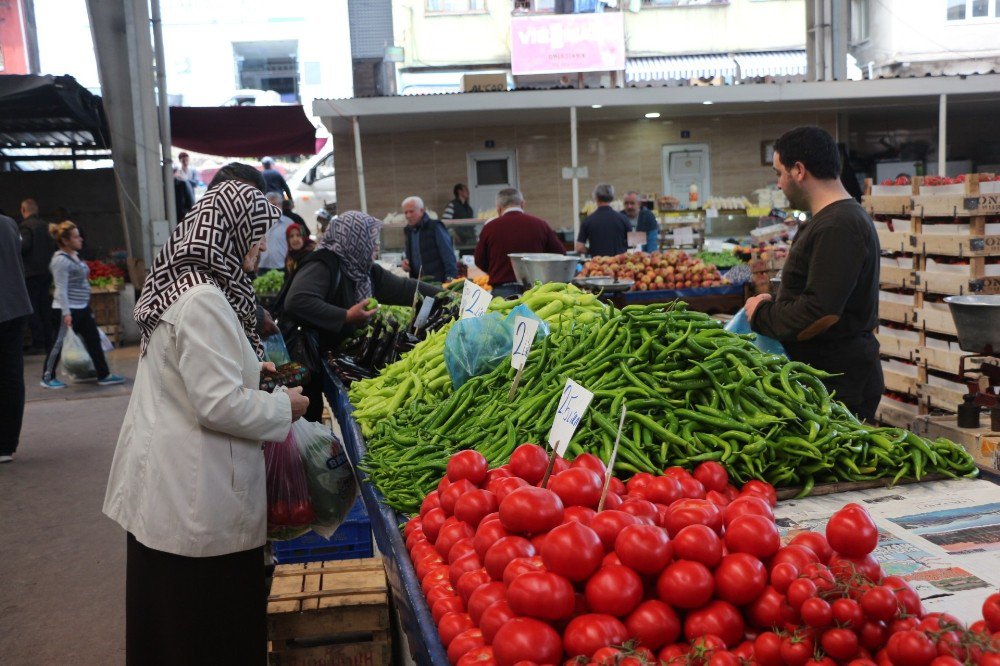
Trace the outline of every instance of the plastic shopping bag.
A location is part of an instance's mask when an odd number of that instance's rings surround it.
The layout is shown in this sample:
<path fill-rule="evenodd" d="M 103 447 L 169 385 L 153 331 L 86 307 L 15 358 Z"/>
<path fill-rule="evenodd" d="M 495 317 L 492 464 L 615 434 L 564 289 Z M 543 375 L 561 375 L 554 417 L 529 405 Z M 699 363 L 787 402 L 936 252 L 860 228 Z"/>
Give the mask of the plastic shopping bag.
<path fill-rule="evenodd" d="M 346 518 L 357 497 L 358 489 L 352 469 L 343 446 L 330 429 L 322 424 L 300 419 L 292 424 L 292 434 L 304 463 L 311 502 L 316 515 L 312 525 L 313 531 L 328 539 Z"/>
<path fill-rule="evenodd" d="M 289 364 L 291 362 L 284 338 L 280 331 L 264 339 L 265 354 L 268 361 L 272 362 L 278 367 Z"/>
<path fill-rule="evenodd" d="M 103 329 L 98 328 L 99 336 L 101 344 L 102 351 L 106 353 L 114 350 L 114 345 L 107 336 Z"/>
<path fill-rule="evenodd" d="M 266 442 L 264 447 L 267 497 L 267 526 L 269 538 L 279 540 L 295 538 L 307 532 L 311 523 L 315 520 L 316 514 L 310 499 L 308 482 L 304 465 L 295 440 L 295 432 L 293 428 L 282 442 Z"/>
<path fill-rule="evenodd" d="M 72 329 L 67 327 L 63 339 L 60 358 L 63 373 L 67 376 L 76 381 L 92 380 L 96 378 L 96 371 L 92 360 L 82 340 Z"/>
<path fill-rule="evenodd" d="M 512 309 L 505 319 L 496 313 L 488 313 L 479 317 L 462 319 L 454 323 L 446 336 L 444 355 L 446 367 L 456 389 L 463 385 L 470 378 L 490 372 L 511 354 L 516 316 L 522 316 L 534 319 L 540 322 L 536 336 L 536 342 L 549 334 L 549 326 L 526 306 L 522 304 Z"/>
<path fill-rule="evenodd" d="M 741 308 L 725 326 L 725 330 L 737 334 L 753 333 L 748 319 L 746 313 L 745 308 Z M 752 342 L 757 348 L 766 353 L 773 354 L 785 355 L 785 349 L 779 341 L 769 337 L 755 333 L 756 337 Z"/>

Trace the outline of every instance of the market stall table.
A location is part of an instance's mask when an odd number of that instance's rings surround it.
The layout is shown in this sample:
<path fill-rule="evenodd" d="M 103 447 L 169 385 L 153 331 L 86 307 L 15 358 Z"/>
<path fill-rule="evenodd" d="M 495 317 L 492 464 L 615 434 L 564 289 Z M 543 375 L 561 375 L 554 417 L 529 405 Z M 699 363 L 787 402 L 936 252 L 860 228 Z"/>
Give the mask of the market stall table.
<path fill-rule="evenodd" d="M 667 303 L 680 299 L 689 304 L 687 309 L 712 314 L 733 314 L 741 308 L 746 299 L 745 285 L 721 285 L 723 286 L 666 290 L 628 291 L 629 292 L 601 294 L 601 298 L 610 302 L 620 309 L 628 305 L 644 305 L 654 303 Z"/>

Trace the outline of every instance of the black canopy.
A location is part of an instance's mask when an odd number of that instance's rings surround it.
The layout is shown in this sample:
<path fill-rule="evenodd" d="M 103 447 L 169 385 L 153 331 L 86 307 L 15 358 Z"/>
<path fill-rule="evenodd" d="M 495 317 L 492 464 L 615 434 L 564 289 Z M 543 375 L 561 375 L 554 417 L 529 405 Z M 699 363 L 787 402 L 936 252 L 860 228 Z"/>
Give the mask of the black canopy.
<path fill-rule="evenodd" d="M 101 98 L 91 93 L 70 76 L 2 75 L 0 79 L 0 148 L 69 148 L 85 150 L 110 148 L 111 140 Z"/>

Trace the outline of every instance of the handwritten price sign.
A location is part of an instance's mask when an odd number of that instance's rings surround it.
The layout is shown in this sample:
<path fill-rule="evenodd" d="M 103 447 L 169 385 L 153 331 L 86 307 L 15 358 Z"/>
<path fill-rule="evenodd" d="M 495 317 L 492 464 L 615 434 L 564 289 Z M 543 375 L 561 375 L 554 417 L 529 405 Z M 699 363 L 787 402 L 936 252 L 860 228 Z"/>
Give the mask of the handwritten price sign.
<path fill-rule="evenodd" d="M 490 293 L 480 287 L 470 280 L 466 280 L 464 284 L 461 305 L 461 318 L 473 318 L 482 316 L 486 311 L 492 297 Z"/>
<path fill-rule="evenodd" d="M 517 315 L 515 318 L 515 329 L 513 339 L 511 362 L 511 366 L 518 370 L 523 369 L 538 329 L 539 322 L 534 319 Z"/>
<path fill-rule="evenodd" d="M 582 418 L 593 398 L 593 393 L 568 378 L 558 404 L 557 411 L 548 437 L 549 447 L 556 447 L 556 452 L 560 457 L 564 455 L 575 432 Z"/>

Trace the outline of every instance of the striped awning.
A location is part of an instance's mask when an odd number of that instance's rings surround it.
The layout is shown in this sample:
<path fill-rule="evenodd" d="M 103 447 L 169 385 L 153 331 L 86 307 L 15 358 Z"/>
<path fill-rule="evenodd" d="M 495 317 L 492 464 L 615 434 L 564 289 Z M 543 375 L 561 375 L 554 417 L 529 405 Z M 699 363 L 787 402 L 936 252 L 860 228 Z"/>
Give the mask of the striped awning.
<path fill-rule="evenodd" d="M 805 50 L 783 51 L 733 54 L 733 58 L 739 67 L 739 78 L 742 79 L 769 76 L 805 76 L 807 72 L 807 58 Z"/>
<path fill-rule="evenodd" d="M 736 76 L 736 64 L 730 56 L 723 54 L 710 54 L 706 55 L 674 56 L 631 58 L 626 61 L 626 82 L 631 83 L 670 80 L 684 80 L 696 78 L 711 78 L 716 76 L 731 77 Z"/>

